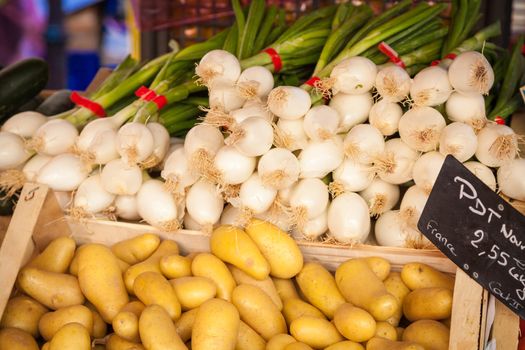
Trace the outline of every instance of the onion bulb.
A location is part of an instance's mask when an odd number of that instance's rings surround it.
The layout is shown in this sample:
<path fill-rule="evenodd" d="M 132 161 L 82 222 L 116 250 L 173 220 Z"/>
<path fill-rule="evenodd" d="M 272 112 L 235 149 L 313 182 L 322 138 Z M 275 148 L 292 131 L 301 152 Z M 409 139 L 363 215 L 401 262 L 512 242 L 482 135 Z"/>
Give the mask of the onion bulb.
<path fill-rule="evenodd" d="M 363 123 L 367 120 L 370 110 L 373 104 L 373 99 L 371 94 L 368 92 L 363 94 L 353 95 L 341 93 L 335 95 L 331 100 L 329 106 L 335 109 L 341 117 L 341 120 L 339 128 L 339 132 L 346 132 L 355 125 Z"/>
<path fill-rule="evenodd" d="M 274 143 L 276 147 L 286 148 L 291 151 L 302 149 L 306 146 L 308 142 L 308 138 L 305 132 L 303 119 L 291 120 L 279 119 L 274 130 Z"/>
<path fill-rule="evenodd" d="M 209 87 L 216 80 L 221 80 L 229 82 L 232 84 L 237 81 L 241 73 L 241 67 L 237 57 L 225 50 L 211 50 L 202 57 L 195 69 L 195 71 L 201 83 Z"/>
<path fill-rule="evenodd" d="M 195 171 L 196 173 L 206 175 L 210 168 L 211 168 L 213 159 L 218 150 L 224 145 L 224 138 L 221 132 L 216 128 L 209 125 L 201 124 L 195 126 L 187 133 L 184 144 L 185 153 L 191 169 Z"/>
<path fill-rule="evenodd" d="M 483 128 L 487 123 L 485 107 L 485 101 L 482 95 L 480 94 L 465 95 L 458 92 L 453 92 L 446 103 L 446 111 L 448 119 L 452 121 L 465 123 L 470 125 L 477 131 Z"/>
<path fill-rule="evenodd" d="M 246 119 L 252 117 L 257 117 L 265 119 L 269 122 L 273 122 L 273 116 L 263 105 L 259 104 L 254 104 L 256 105 L 244 106 L 241 108 L 231 111 L 229 115 L 232 123 L 240 123 Z M 233 124 L 230 124 L 225 126 L 229 128 Z"/>
<path fill-rule="evenodd" d="M 22 171 L 27 182 L 35 182 L 38 174 L 41 168 L 50 161 L 53 157 L 45 155 L 37 154 L 27 161 L 22 170 Z"/>
<path fill-rule="evenodd" d="M 388 136 L 392 135 L 398 131 L 399 120 L 403 114 L 402 108 L 396 103 L 387 101 L 388 100 L 383 99 L 373 105 L 370 110 L 369 117 L 369 124 L 377 128 L 384 136 Z"/>
<path fill-rule="evenodd" d="M 262 181 L 267 186 L 277 190 L 281 190 L 289 187 L 297 181 L 300 171 L 299 161 L 293 153 L 286 149 L 282 148 L 273 148 L 263 155 L 259 160 L 257 170 Z"/>
<path fill-rule="evenodd" d="M 183 219 L 183 225 L 186 230 L 201 231 L 203 230 L 203 226 L 201 225 L 192 218 L 190 214 L 186 212 Z"/>
<path fill-rule="evenodd" d="M 234 185 L 243 183 L 245 181 L 251 176 L 256 166 L 256 161 L 255 157 L 249 157 L 242 154 L 234 146 L 223 146 L 217 153 L 214 159 L 214 167 L 218 172 L 216 181 L 220 184 Z"/>
<path fill-rule="evenodd" d="M 400 193 L 399 186 L 391 184 L 380 179 L 376 178 L 372 182 L 368 187 L 359 193 L 359 194 L 368 204 L 371 216 L 374 217 L 382 214 L 394 208 L 398 202 L 400 197 Z"/>
<path fill-rule="evenodd" d="M 322 178 L 340 166 L 344 159 L 343 144 L 340 138 L 336 136 L 331 139 L 323 141 L 310 141 L 298 156 L 301 171 L 300 176 L 302 178 Z"/>
<path fill-rule="evenodd" d="M 439 144 L 439 152 L 445 156 L 449 154 L 454 156 L 459 162 L 464 162 L 471 158 L 475 153 L 477 148 L 477 137 L 473 128 L 468 124 L 457 122 L 453 122 L 444 128 L 441 134 Z"/>
<path fill-rule="evenodd" d="M 385 150 L 383 154 L 379 156 L 374 162 L 374 168 L 381 179 L 389 183 L 398 185 L 410 181 L 412 178 L 412 172 L 415 161 L 419 158 L 419 153 L 411 148 L 399 138 L 395 138 L 385 142 Z"/>
<path fill-rule="evenodd" d="M 376 157 L 384 152 L 384 137 L 378 129 L 369 124 L 360 124 L 355 126 L 349 131 L 344 140 L 344 150 L 346 157 L 355 161 L 365 164 L 371 164 Z"/>
<path fill-rule="evenodd" d="M 518 141 L 519 139 L 518 135 L 509 126 L 492 123 L 487 125 L 479 131 L 477 138 L 478 142 L 477 149 L 475 153 L 477 159 L 482 163 L 490 167 L 498 167 L 509 161 L 514 159 L 518 155 L 519 149 Z"/>
<path fill-rule="evenodd" d="M 436 180 L 445 160 L 445 156 L 438 152 L 433 151 L 422 155 L 415 163 L 413 169 L 413 177 L 415 184 L 421 188 L 429 193 L 432 189 Z"/>
<path fill-rule="evenodd" d="M 236 86 L 231 83 L 220 80 L 221 81 L 216 81 L 210 86 L 209 91 L 209 102 L 210 108 L 224 111 L 229 112 L 242 107 L 245 101 L 245 99 L 240 94 Z"/>
<path fill-rule="evenodd" d="M 178 220 L 177 206 L 174 198 L 166 189 L 163 182 L 159 180 L 152 179 L 144 182 L 137 194 L 137 209 L 139 214 L 148 224 L 167 232 L 178 230 L 181 226 Z"/>
<path fill-rule="evenodd" d="M 329 231 L 328 236 L 333 238 L 339 242 L 349 244 L 355 244 L 364 242 L 367 238 L 370 232 L 371 224 L 368 207 L 366 203 L 362 197 L 355 193 L 347 192 L 333 199 L 328 209 L 327 223 Z"/>
<path fill-rule="evenodd" d="M 246 99 L 252 99 L 256 97 L 266 97 L 274 87 L 274 79 L 272 73 L 266 68 L 262 66 L 253 66 L 243 70 L 237 82 L 237 87 L 240 92 L 240 95 Z"/>
<path fill-rule="evenodd" d="M 76 190 L 81 183 L 85 180 L 92 169 L 88 168 L 79 157 L 70 153 L 64 153 L 54 157 L 45 164 L 40 170 L 37 176 L 36 181 L 47 186 L 53 190 L 58 191 L 71 191 Z"/>
<path fill-rule="evenodd" d="M 31 138 L 39 127 L 46 123 L 48 121 L 47 117 L 40 113 L 32 111 L 26 111 L 14 115 L 5 121 L 1 128 L 1 131 L 9 132 L 20 136 L 24 138 Z"/>
<path fill-rule="evenodd" d="M 242 215 L 248 216 L 262 213 L 268 210 L 272 206 L 278 191 L 265 185 L 257 172 L 254 172 L 247 181 L 242 184 L 239 192 L 240 208 L 245 213 Z M 249 220 L 249 217 L 244 218 Z"/>
<path fill-rule="evenodd" d="M 406 225 L 401 217 L 399 210 L 392 210 L 394 211 L 389 211 L 381 215 L 378 219 L 375 225 L 375 236 L 378 244 L 382 246 L 395 247 L 423 248 L 428 245 L 428 240 L 422 236 L 422 234 L 414 228 Z"/>
<path fill-rule="evenodd" d="M 449 76 L 446 70 L 438 66 L 432 66 L 424 69 L 417 73 L 413 79 L 413 82 L 410 88 L 410 95 L 415 106 L 421 107 L 424 106 L 436 106 L 445 102 L 449 97 L 452 92 L 452 87 L 449 81 Z"/>
<path fill-rule="evenodd" d="M 485 165 L 479 162 L 475 161 L 468 161 L 463 164 L 464 166 L 493 191 L 496 191 L 497 186 L 496 182 L 496 178 L 493 173 L 491 169 Z"/>
<path fill-rule="evenodd" d="M 448 75 L 450 82 L 454 89 L 464 94 L 488 94 L 494 82 L 494 73 L 490 64 L 483 54 L 475 51 L 468 51 L 462 53 L 455 58 L 449 68 Z"/>
<path fill-rule="evenodd" d="M 362 94 L 371 90 L 376 79 L 377 71 L 377 66 L 369 59 L 364 57 L 356 56 L 343 60 L 334 67 L 329 77 L 333 80 L 333 85 L 332 89 L 335 95 L 339 92 L 350 94 Z"/>
<path fill-rule="evenodd" d="M 298 227 L 302 227 L 307 220 L 310 220 L 322 214 L 328 205 L 329 199 L 329 194 L 327 186 L 320 179 L 314 178 L 302 179 L 293 187 L 290 196 L 290 206 L 292 209 L 295 221 Z"/>
<path fill-rule="evenodd" d="M 525 159 L 518 158 L 504 164 L 498 169 L 497 174 L 497 178 L 499 186 L 500 191 L 507 196 L 516 200 L 525 201 L 525 181 L 523 177 L 525 174 Z"/>
<path fill-rule="evenodd" d="M 328 210 L 326 210 L 320 215 L 312 219 L 307 221 L 302 228 L 294 228 L 292 231 L 292 236 L 296 239 L 301 239 L 309 241 L 312 241 L 317 239 L 328 230 L 328 225 L 327 221 L 328 215 Z"/>
<path fill-rule="evenodd" d="M 422 188 L 416 185 L 409 188 L 404 194 L 400 204 L 400 212 L 401 218 L 406 225 L 416 228 L 417 224 L 425 206 L 429 196 L 429 192 Z"/>
<path fill-rule="evenodd" d="M 201 179 L 191 186 L 186 196 L 186 209 L 193 219 L 199 224 L 203 226 L 203 231 L 210 232 L 214 224 L 218 222 L 222 213 L 224 202 L 222 197 L 216 186 L 204 179 Z"/>
<path fill-rule="evenodd" d="M 86 178 L 79 186 L 74 195 L 73 206 L 70 211 L 70 215 L 74 216 L 78 214 L 82 216 L 86 214 L 95 214 L 106 210 L 113 202 L 115 198 L 115 195 L 110 193 L 105 190 L 102 184 L 100 174 L 95 174 Z"/>
<path fill-rule="evenodd" d="M 406 112 L 401 118 L 399 124 L 399 130 L 400 138 L 409 146 L 415 150 L 425 152 L 437 149 L 441 133 L 446 126 L 446 122 L 440 112 L 433 108 L 429 107 L 416 107 Z"/>
<path fill-rule="evenodd" d="M 220 222 L 221 225 L 242 226 L 243 217 L 242 216 L 242 211 L 238 208 L 230 204 L 228 204 L 224 209 L 221 215 Z"/>
<path fill-rule="evenodd" d="M 25 148 L 24 140 L 21 136 L 8 132 L 4 131 L 0 131 L 0 170 L 14 169 L 25 162 L 31 155 Z"/>
<path fill-rule="evenodd" d="M 154 122 L 149 122 L 146 126 L 150 131 L 153 137 L 153 151 L 150 156 L 140 163 L 142 168 L 147 169 L 152 168 L 159 164 L 165 157 L 170 147 L 170 138 L 169 134 L 167 130 L 162 124 Z"/>
<path fill-rule="evenodd" d="M 265 119 L 257 117 L 244 119 L 241 123 L 232 126 L 230 135 L 225 140 L 225 144 L 234 146 L 239 152 L 248 157 L 252 157 L 261 156 L 269 150 L 273 144 L 274 132 L 272 125 Z"/>
<path fill-rule="evenodd" d="M 71 152 L 78 136 L 77 128 L 71 123 L 62 119 L 54 119 L 47 122 L 39 127 L 35 132 L 27 147 L 41 153 L 52 156 L 62 154 L 67 152 Z"/>
<path fill-rule="evenodd" d="M 124 125 L 120 128 L 117 134 L 117 150 L 123 160 L 131 164 L 136 164 L 145 160 L 153 153 L 154 143 L 153 135 L 146 125 L 138 122 L 132 122 Z"/>
<path fill-rule="evenodd" d="M 161 172 L 161 177 L 165 180 L 165 184 L 171 193 L 184 193 L 184 189 L 194 184 L 198 180 L 198 176 L 193 172 L 191 170 L 183 147 L 179 147 L 169 155 L 165 162 L 163 170 Z"/>
<path fill-rule="evenodd" d="M 311 108 L 304 118 L 303 124 L 306 135 L 311 139 L 316 141 L 329 139 L 335 135 L 339 127 L 340 117 L 336 110 L 328 106 L 320 105 Z"/>
<path fill-rule="evenodd" d="M 101 180 L 106 191 L 107 191 L 116 195 L 135 195 L 139 190 L 143 181 L 141 169 L 137 165 L 129 164 L 120 158 L 107 163 L 101 171 Z"/>
<path fill-rule="evenodd" d="M 375 86 L 382 99 L 387 102 L 399 102 L 408 97 L 412 80 L 406 70 L 396 65 L 388 65 L 378 71 L 375 81 Z"/>
<path fill-rule="evenodd" d="M 131 220 L 135 221 L 140 219 L 140 216 L 138 212 L 137 203 L 137 199 L 136 195 L 121 195 L 116 197 L 114 203 L 115 208 L 115 212 L 116 216 L 125 220 Z"/>
<path fill-rule="evenodd" d="M 280 86 L 273 89 L 270 93 L 267 100 L 268 106 L 271 112 L 280 118 L 288 120 L 294 120 L 302 118 L 309 110 L 311 106 L 311 102 L 310 95 L 304 90 L 300 88 L 292 86 Z"/>
<path fill-rule="evenodd" d="M 374 178 L 374 171 L 372 166 L 357 162 L 351 159 L 346 159 L 338 168 L 333 171 L 333 181 L 330 185 L 330 191 L 335 196 L 345 192 L 355 192 L 362 191 L 370 185 Z"/>

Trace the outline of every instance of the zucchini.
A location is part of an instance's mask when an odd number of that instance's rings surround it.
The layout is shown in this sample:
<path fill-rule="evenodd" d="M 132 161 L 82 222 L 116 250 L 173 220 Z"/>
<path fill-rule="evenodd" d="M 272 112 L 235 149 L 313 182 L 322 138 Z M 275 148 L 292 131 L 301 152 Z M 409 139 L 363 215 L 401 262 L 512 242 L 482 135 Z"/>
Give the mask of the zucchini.
<path fill-rule="evenodd" d="M 48 66 L 46 62 L 41 59 L 35 58 L 28 58 L 20 61 L 7 67 L 0 71 L 0 122 L 13 114 L 16 110 L 34 97 L 37 96 L 46 85 L 48 80 Z"/>
<path fill-rule="evenodd" d="M 46 99 L 41 105 L 36 108 L 36 111 L 45 115 L 50 116 L 65 112 L 71 109 L 75 106 L 73 102 L 70 101 L 71 90 L 58 90 Z"/>

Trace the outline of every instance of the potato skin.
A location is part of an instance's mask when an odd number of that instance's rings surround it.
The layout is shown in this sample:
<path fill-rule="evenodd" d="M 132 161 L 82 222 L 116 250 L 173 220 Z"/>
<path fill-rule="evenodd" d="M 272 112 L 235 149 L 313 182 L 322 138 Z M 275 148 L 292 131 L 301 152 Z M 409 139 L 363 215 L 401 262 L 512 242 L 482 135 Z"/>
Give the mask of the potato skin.
<path fill-rule="evenodd" d="M 334 317 L 334 324 L 339 332 L 347 339 L 357 343 L 366 341 L 372 338 L 375 334 L 377 325 L 372 315 L 363 309 L 356 307 L 349 303 L 344 303 L 336 311 Z"/>
<path fill-rule="evenodd" d="M 425 347 L 426 350 L 448 350 L 450 333 L 448 328 L 440 322 L 432 320 L 419 320 L 409 325 L 403 332 L 403 340 L 415 342 Z"/>
<path fill-rule="evenodd" d="M 238 337 L 240 318 L 239 313 L 235 307 L 230 303 L 224 300 L 215 298 L 207 301 L 200 306 L 197 313 L 193 327 L 191 345 L 193 350 L 206 350 L 210 349 L 223 350 L 234 350 Z"/>
<path fill-rule="evenodd" d="M 158 235 L 146 233 L 123 241 L 118 242 L 111 247 L 111 250 L 116 257 L 131 265 L 133 265 L 145 260 L 157 249 L 160 243 L 160 238 Z"/>
<path fill-rule="evenodd" d="M 237 267 L 251 276 L 256 279 L 264 279 L 268 277 L 270 272 L 270 266 L 253 240 L 242 229 L 228 225 L 222 225 L 215 229 L 212 234 L 210 240 L 210 244 L 211 252 L 220 259 Z"/>
<path fill-rule="evenodd" d="M 139 319 L 139 333 L 144 347 L 149 350 L 163 350 L 167 349 L 174 350 L 187 350 L 186 346 L 177 334 L 175 327 L 168 313 L 161 306 L 155 305 L 149 305 L 143 311 Z"/>
<path fill-rule="evenodd" d="M 284 279 L 273 277 L 272 276 L 272 280 L 279 296 L 282 302 L 284 303 L 284 301 L 288 298 L 299 298 L 299 295 L 292 279 Z"/>
<path fill-rule="evenodd" d="M 319 318 L 326 319 L 326 316 L 318 309 L 312 305 L 298 298 L 289 298 L 284 301 L 283 309 L 282 312 L 288 325 L 288 326 L 296 319 L 303 316 L 317 317 Z"/>
<path fill-rule="evenodd" d="M 98 312 L 94 307 L 92 308 L 88 306 L 91 310 L 93 317 L 93 326 L 92 337 L 96 339 L 103 338 L 106 336 L 107 332 L 107 325 Z"/>
<path fill-rule="evenodd" d="M 147 271 L 136 277 L 134 284 L 134 293 L 138 298 L 141 301 L 146 305 L 150 305 L 155 304 L 163 307 L 174 321 L 181 315 L 181 305 L 174 289 L 168 280 L 164 276 L 157 272 Z"/>
<path fill-rule="evenodd" d="M 388 276 L 390 272 L 391 268 L 389 261 L 383 258 L 379 257 L 366 257 L 364 259 L 370 268 L 376 275 L 380 280 L 384 281 Z"/>
<path fill-rule="evenodd" d="M 246 232 L 253 240 L 270 265 L 270 273 L 273 277 L 284 278 L 291 278 L 301 271 L 303 264 L 303 256 L 296 242 L 292 237 L 275 225 L 259 219 L 253 218 L 245 228 Z"/>
<path fill-rule="evenodd" d="M 410 289 L 406 286 L 401 278 L 401 274 L 398 272 L 391 272 L 388 276 L 383 282 L 387 291 L 396 297 L 399 303 L 399 305 L 403 305 L 404 298 L 410 293 Z M 386 322 L 390 323 L 392 326 L 397 327 L 403 314 L 401 307 L 396 310 L 395 314 L 386 320 Z"/>
<path fill-rule="evenodd" d="M 114 331 L 116 335 L 125 340 L 131 342 L 136 343 L 140 342 L 139 329 L 139 317 L 131 311 L 120 311 L 114 318 L 112 322 L 112 326 Z"/>
<path fill-rule="evenodd" d="M 191 268 L 192 260 L 184 256 L 174 254 L 162 257 L 160 261 L 160 269 L 162 273 L 167 279 L 171 279 L 189 276 L 193 275 L 192 274 Z"/>
<path fill-rule="evenodd" d="M 435 320 L 441 320 L 451 317 L 453 292 L 447 288 L 424 288 L 422 289 L 417 289 L 413 291 L 405 297 L 403 305 L 403 312 L 406 318 L 411 321 L 424 320 L 422 319 Z"/>
<path fill-rule="evenodd" d="M 52 339 L 49 343 L 49 350 L 91 350 L 91 340 L 89 335 L 89 331 L 83 326 L 77 323 L 68 323 L 59 329 L 55 334 Z"/>
<path fill-rule="evenodd" d="M 303 316 L 293 321 L 290 326 L 290 334 L 300 342 L 302 342 L 314 348 L 324 348 L 333 344 L 344 340 L 343 336 L 338 331 L 334 324 L 327 320 L 315 317 Z"/>
<path fill-rule="evenodd" d="M 279 310 L 280 311 L 282 310 L 283 304 L 279 296 L 271 278 L 270 277 L 260 280 L 255 279 L 241 270 L 231 264 L 229 267 L 235 281 L 237 285 L 244 284 L 249 284 L 257 287 L 264 291 L 272 300 Z"/>
<path fill-rule="evenodd" d="M 280 333 L 286 333 L 287 329 L 285 320 L 283 316 L 279 311 L 268 295 L 258 288 L 254 286 L 245 284 L 241 284 L 234 289 L 232 296 L 232 302 L 239 311 L 241 319 L 251 327 L 267 341 L 273 336 Z"/>
<path fill-rule="evenodd" d="M 282 350 L 289 344 L 294 343 L 297 341 L 292 336 L 286 333 L 280 333 L 282 334 L 278 334 L 274 335 L 271 339 L 269 339 L 266 345 L 266 350 Z"/>
<path fill-rule="evenodd" d="M 235 350 L 265 350 L 266 346 L 266 341 L 262 337 L 243 321 L 240 321 L 237 341 L 235 346 Z"/>
<path fill-rule="evenodd" d="M 29 262 L 27 266 L 47 271 L 61 273 L 66 273 L 75 253 L 76 245 L 75 241 L 69 237 L 58 237 L 49 243 L 47 247 L 37 256 L 33 260 Z"/>
<path fill-rule="evenodd" d="M 210 279 L 203 277 L 181 277 L 181 278 L 170 280 L 170 282 L 181 305 L 184 311 L 198 307 L 208 300 L 213 299 L 216 295 L 217 289 L 215 284 Z"/>
<path fill-rule="evenodd" d="M 302 292 L 310 303 L 322 311 L 329 319 L 333 318 L 335 311 L 338 307 L 346 302 L 345 299 L 337 287 L 336 281 L 330 272 L 319 263 L 312 262 L 304 264 L 304 266 L 300 273 L 296 276 L 296 280 Z"/>
<path fill-rule="evenodd" d="M 198 308 L 194 308 L 194 309 L 184 312 L 181 316 L 175 323 L 176 331 L 182 340 L 186 342 L 191 339 L 192 331 L 198 310 Z"/>
<path fill-rule="evenodd" d="M 376 331 L 375 335 L 376 337 L 380 337 L 391 340 L 396 341 L 402 339 L 398 339 L 397 332 L 396 328 L 387 322 L 383 321 L 381 321 L 376 323 Z"/>
<path fill-rule="evenodd" d="M 43 338 L 47 341 L 51 340 L 58 330 L 68 323 L 73 323 L 73 322 L 83 325 L 91 334 L 93 329 L 93 315 L 90 309 L 83 305 L 76 305 L 72 306 L 66 307 L 53 312 L 48 312 L 41 317 L 39 323 L 39 331 Z"/>
<path fill-rule="evenodd" d="M 431 288 L 436 287 L 443 288 L 454 289 L 454 278 L 439 271 L 428 265 L 421 263 L 408 263 L 403 266 L 401 273 L 401 277 L 403 281 L 410 290 L 413 290 L 423 288 Z"/>
<path fill-rule="evenodd" d="M 0 328 L 17 328 L 27 332 L 36 338 L 39 336 L 38 323 L 43 314 L 49 311 L 45 306 L 32 298 L 24 295 L 21 295 L 8 300 L 0 323 Z"/>
<path fill-rule="evenodd" d="M 284 350 L 313 350 L 310 346 L 304 343 L 300 342 L 296 342 L 289 344 L 284 347 Z"/>
<path fill-rule="evenodd" d="M 365 350 L 365 349 L 361 344 L 348 340 L 340 342 L 339 342 L 332 345 L 324 349 L 325 350 Z"/>
<path fill-rule="evenodd" d="M 106 346 L 105 350 L 145 350 L 145 348 L 139 343 L 134 343 L 126 340 L 122 338 L 115 334 L 111 334 L 108 338 L 105 345 Z"/>
<path fill-rule="evenodd" d="M 18 277 L 18 284 L 24 292 L 50 309 L 55 310 L 59 308 L 75 305 L 83 303 L 85 299 L 83 294 L 79 285 L 79 281 L 73 276 L 65 274 L 41 270 L 30 267 L 22 269 Z"/>
<path fill-rule="evenodd" d="M 4 328 L 0 330 L 0 349 L 4 350 L 38 350 L 39 348 L 34 338 L 28 333 L 22 330 L 15 328 Z"/>
<path fill-rule="evenodd" d="M 231 295 L 237 284 L 226 264 L 214 255 L 209 253 L 199 253 L 191 260 L 191 273 L 195 276 L 208 278 L 214 282 L 217 288 L 217 297 L 231 302 Z"/>
<path fill-rule="evenodd" d="M 406 342 L 394 341 L 388 339 L 377 337 L 375 337 L 368 341 L 366 346 L 366 350 L 386 350 L 384 349 L 393 350 L 425 350 L 425 348 L 418 344 L 410 342 Z"/>
<path fill-rule="evenodd" d="M 79 252 L 78 261 L 78 280 L 83 293 L 86 297 L 96 308 L 106 323 L 111 323 L 116 314 L 130 301 L 124 283 L 121 270 L 118 263 L 117 259 L 108 247 L 101 244 L 88 244 Z"/>

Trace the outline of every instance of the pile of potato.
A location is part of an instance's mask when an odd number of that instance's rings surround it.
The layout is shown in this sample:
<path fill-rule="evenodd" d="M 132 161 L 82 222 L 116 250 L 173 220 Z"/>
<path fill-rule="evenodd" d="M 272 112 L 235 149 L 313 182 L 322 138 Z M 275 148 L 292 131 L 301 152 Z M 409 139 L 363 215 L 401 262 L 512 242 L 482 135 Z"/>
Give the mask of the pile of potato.
<path fill-rule="evenodd" d="M 448 348 L 449 330 L 454 282 L 453 278 L 423 264 L 411 263 L 404 266 L 401 272 L 391 272 L 389 262 L 379 257 L 352 259 L 340 264 L 334 275 L 317 262 L 303 263 L 302 254 L 293 238 L 275 226 L 254 218 L 244 230 L 231 226 L 220 226 L 210 236 L 210 253 L 193 253 L 182 257 L 176 243 L 151 234 L 144 234 L 109 247 L 99 244 L 86 244 L 77 248 L 73 239 L 66 237 L 59 238 L 50 243 L 47 248 L 20 271 L 17 282 L 17 292 L 8 303 L 0 323 L 0 350 L 39 350 L 38 342 L 46 350 L 83 350 L 96 349 L 119 350 L 183 350 L 300 350 L 305 349 L 350 350 L 367 349 L 440 350 Z"/>

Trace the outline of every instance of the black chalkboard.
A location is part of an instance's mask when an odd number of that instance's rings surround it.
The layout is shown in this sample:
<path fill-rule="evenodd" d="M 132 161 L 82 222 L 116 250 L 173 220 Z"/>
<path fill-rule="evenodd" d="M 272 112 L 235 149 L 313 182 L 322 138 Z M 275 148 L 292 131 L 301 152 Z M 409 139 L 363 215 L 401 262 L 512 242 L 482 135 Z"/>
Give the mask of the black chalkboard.
<path fill-rule="evenodd" d="M 418 223 L 419 230 L 459 267 L 522 318 L 525 318 L 525 217 L 488 187 L 452 156 L 447 156 Z"/>

